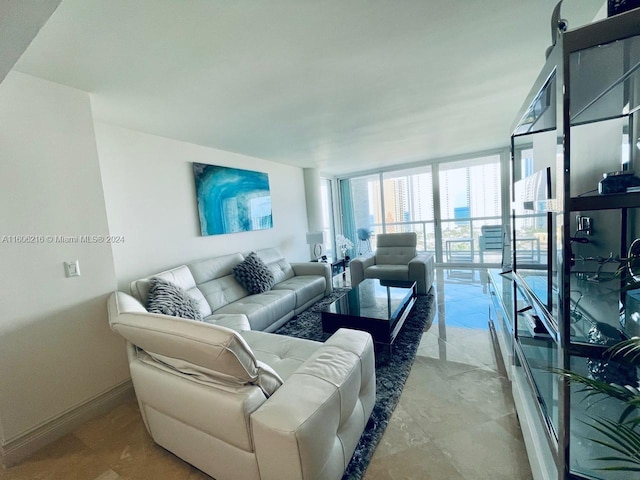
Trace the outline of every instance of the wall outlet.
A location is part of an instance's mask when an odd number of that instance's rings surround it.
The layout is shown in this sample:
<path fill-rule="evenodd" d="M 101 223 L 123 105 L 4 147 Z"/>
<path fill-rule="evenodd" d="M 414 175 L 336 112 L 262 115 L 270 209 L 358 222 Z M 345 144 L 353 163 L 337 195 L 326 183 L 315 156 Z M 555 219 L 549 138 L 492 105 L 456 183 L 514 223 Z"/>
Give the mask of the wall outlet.
<path fill-rule="evenodd" d="M 79 260 L 74 260 L 76 261 L 64 262 L 65 273 L 66 277 L 69 277 L 80 276 Z"/>

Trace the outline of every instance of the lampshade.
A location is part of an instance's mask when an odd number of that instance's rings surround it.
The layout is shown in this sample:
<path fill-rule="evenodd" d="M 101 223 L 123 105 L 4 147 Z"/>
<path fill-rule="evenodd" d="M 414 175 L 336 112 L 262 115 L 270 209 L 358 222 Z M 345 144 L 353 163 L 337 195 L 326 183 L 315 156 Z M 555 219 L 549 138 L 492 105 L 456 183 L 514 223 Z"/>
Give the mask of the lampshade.
<path fill-rule="evenodd" d="M 308 232 L 306 235 L 306 243 L 309 245 L 324 244 L 324 233 L 323 231 L 320 231 L 316 232 Z"/>
<path fill-rule="evenodd" d="M 306 241 L 308 245 L 313 245 L 313 253 L 316 259 L 320 257 L 323 251 L 324 237 L 324 231 L 318 231 L 316 232 L 308 232 L 306 235 Z"/>

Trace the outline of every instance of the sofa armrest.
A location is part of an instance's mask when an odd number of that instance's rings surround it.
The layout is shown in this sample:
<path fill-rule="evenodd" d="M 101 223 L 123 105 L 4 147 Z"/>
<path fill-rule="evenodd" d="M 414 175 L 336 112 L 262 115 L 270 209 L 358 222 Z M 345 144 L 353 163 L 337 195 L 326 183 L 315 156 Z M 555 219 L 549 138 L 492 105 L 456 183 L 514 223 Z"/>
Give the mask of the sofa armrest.
<path fill-rule="evenodd" d="M 269 480 L 296 479 L 340 479 L 353 453 L 370 415 L 375 401 L 375 373 L 373 343 L 369 333 L 354 330 L 340 329 L 324 344 L 262 405 L 251 415 L 251 425 L 261 478 Z"/>
<path fill-rule="evenodd" d="M 425 255 L 423 254 L 419 254 L 408 263 L 409 273 L 409 278 L 416 281 L 417 293 L 423 295 L 427 294 L 431 287 L 434 281 L 434 257 L 430 254 Z"/>
<path fill-rule="evenodd" d="M 365 279 L 364 273 L 366 269 L 371 266 L 376 264 L 375 253 L 368 253 L 351 259 L 349 266 L 350 268 L 351 283 L 352 287 L 355 287 Z"/>
<path fill-rule="evenodd" d="M 110 321 L 120 314 L 133 314 L 131 313 L 145 314 L 151 316 L 155 316 L 159 315 L 148 312 L 141 302 L 132 296 L 123 292 L 117 291 L 110 296 L 108 303 L 108 309 L 110 316 Z M 214 314 L 204 318 L 204 323 L 208 323 L 225 327 L 233 330 L 239 332 L 251 329 L 248 319 L 244 314 Z M 166 317 L 164 314 L 159 317 Z"/>
<path fill-rule="evenodd" d="M 290 264 L 296 276 L 305 275 L 315 275 L 324 276 L 326 284 L 325 291 L 325 296 L 333 292 L 333 285 L 331 267 L 329 264 L 321 262 L 299 262 Z"/>
<path fill-rule="evenodd" d="M 213 372 L 226 369 L 228 365 L 223 362 L 227 356 L 237 371 L 227 377 L 255 376 L 255 357 L 243 338 L 234 329 L 227 327 L 221 322 L 217 324 L 149 312 L 133 297 L 117 290 L 111 294 L 108 300 L 108 316 L 110 327 L 124 337 L 127 341 L 153 355 L 179 359 L 189 363 L 192 369 L 207 369 Z M 237 324 L 240 316 L 247 318 L 243 315 L 235 316 L 227 315 L 225 321 Z"/>

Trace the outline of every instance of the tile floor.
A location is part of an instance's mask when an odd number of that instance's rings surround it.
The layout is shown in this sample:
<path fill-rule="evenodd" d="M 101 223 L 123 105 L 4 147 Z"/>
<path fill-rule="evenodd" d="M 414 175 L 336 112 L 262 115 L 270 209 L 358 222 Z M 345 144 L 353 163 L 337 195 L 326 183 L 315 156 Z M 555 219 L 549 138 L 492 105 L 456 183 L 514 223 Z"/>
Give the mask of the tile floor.
<path fill-rule="evenodd" d="M 487 324 L 488 298 L 484 271 L 450 271 L 437 269 L 437 313 L 423 336 L 415 362 L 397 407 L 365 475 L 365 480 L 391 479 L 494 480 L 516 480 L 532 478 L 508 382 L 496 361 Z M 93 420 L 41 450 L 24 462 L 8 469 L 0 468 L 0 480 L 205 480 L 209 477 L 156 445 L 149 438 L 139 415 L 135 398 L 131 398 L 107 414 Z"/>

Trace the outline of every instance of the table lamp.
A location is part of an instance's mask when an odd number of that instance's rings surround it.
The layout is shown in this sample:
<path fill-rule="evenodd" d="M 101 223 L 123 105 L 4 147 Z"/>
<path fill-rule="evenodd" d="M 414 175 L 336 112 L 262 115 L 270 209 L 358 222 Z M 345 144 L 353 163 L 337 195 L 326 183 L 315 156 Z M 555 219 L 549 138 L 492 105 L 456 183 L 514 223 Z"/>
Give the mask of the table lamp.
<path fill-rule="evenodd" d="M 309 245 L 313 245 L 313 254 L 316 260 L 322 256 L 324 241 L 324 231 L 318 231 L 316 232 L 308 232 L 306 235 L 306 243 Z"/>

